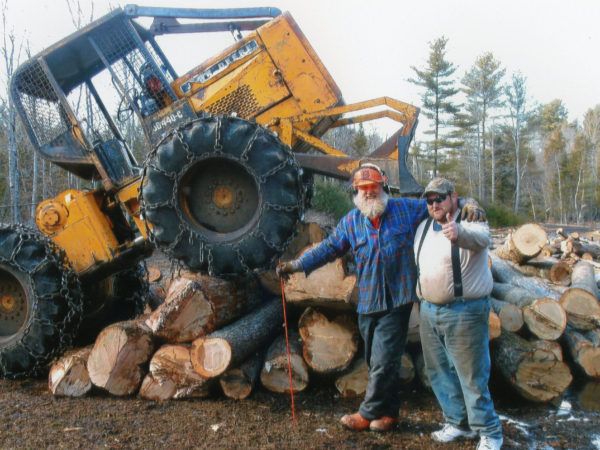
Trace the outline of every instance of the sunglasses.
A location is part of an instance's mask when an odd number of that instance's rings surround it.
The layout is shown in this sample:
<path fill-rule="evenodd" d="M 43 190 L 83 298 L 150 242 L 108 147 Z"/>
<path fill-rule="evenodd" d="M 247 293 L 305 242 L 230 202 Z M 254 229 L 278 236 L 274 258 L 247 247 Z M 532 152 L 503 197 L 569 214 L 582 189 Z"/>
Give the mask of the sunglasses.
<path fill-rule="evenodd" d="M 438 194 L 438 196 L 434 198 L 427 198 L 426 200 L 427 204 L 431 206 L 432 205 L 435 203 L 441 203 L 447 199 L 448 194 Z"/>

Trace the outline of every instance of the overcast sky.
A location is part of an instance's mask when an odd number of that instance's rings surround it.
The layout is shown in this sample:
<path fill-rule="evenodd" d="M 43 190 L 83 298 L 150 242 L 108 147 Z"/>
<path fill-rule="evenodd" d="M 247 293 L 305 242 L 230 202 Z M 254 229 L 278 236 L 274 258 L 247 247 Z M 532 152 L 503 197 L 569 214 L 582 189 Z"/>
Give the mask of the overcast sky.
<path fill-rule="evenodd" d="M 220 7 L 273 6 L 291 13 L 338 84 L 347 103 L 386 95 L 419 106 L 420 98 L 418 88 L 406 81 L 414 75 L 410 66 L 424 67 L 429 53 L 428 43 L 443 35 L 449 38 L 447 58 L 458 67 L 456 74 L 459 81 L 478 56 L 490 51 L 507 71 L 507 77 L 518 71 L 525 75 L 531 100 L 542 104 L 561 98 L 569 113 L 569 119 L 581 121 L 586 111 L 600 103 L 600 0 L 453 0 L 368 0 L 282 0 L 278 1 L 234 0 L 155 0 L 125 1 L 93 0 L 95 18 L 100 17 L 113 7 L 130 3 L 148 6 L 195 7 L 202 8 Z M 32 52 L 36 53 L 75 30 L 65 0 L 8 0 L 8 30 L 13 29 L 18 36 L 28 36 Z M 232 42 L 229 34 L 223 33 L 208 39 L 205 35 L 206 45 L 178 45 L 166 53 L 181 75 Z M 91 1 L 80 0 L 85 16 L 89 18 Z"/>

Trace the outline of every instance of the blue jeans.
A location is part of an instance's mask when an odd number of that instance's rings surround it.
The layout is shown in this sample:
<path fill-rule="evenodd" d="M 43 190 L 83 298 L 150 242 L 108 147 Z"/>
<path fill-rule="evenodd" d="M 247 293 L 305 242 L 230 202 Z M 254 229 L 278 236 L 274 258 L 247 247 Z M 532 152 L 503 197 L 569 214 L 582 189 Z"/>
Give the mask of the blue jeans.
<path fill-rule="evenodd" d="M 490 359 L 488 338 L 489 296 L 480 299 L 472 300 L 460 299 L 445 305 L 436 305 L 425 301 L 420 304 L 420 334 L 426 371 L 437 399 L 443 411 L 446 422 L 460 429 L 472 429 L 480 434 L 496 438 L 502 437 L 502 429 L 489 392 L 488 385 L 491 364 Z"/>
<path fill-rule="evenodd" d="M 364 341 L 364 355 L 369 371 L 369 378 L 364 399 L 359 408 L 360 415 L 369 420 L 375 420 L 385 416 L 398 418 L 401 401 L 399 390 L 399 372 L 407 338 L 408 322 L 413 304 L 411 303 L 388 312 L 371 314 L 359 314 L 358 319 L 359 330 Z"/>

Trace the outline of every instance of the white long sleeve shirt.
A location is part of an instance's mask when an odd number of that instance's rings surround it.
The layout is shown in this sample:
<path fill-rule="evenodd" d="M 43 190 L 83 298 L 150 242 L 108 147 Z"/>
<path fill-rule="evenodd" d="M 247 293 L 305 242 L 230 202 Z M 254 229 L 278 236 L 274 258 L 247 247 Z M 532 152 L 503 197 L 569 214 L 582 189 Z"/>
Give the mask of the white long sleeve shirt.
<path fill-rule="evenodd" d="M 435 221 L 433 221 L 425 237 L 419 256 L 419 283 L 417 283 L 417 294 L 419 298 L 435 304 L 445 304 L 455 300 L 452 262 L 451 257 L 451 243 L 444 235 L 442 231 L 434 229 Z M 488 262 L 488 249 L 491 239 L 487 222 L 462 222 L 458 222 L 458 236 L 456 244 L 459 248 L 460 262 L 462 273 L 463 294 L 462 298 L 469 299 L 477 299 L 490 294 L 493 286 L 493 281 Z M 417 229 L 414 242 L 415 261 L 424 228 L 427 221 L 423 221 Z M 458 210 L 454 215 L 455 220 L 458 215 Z"/>

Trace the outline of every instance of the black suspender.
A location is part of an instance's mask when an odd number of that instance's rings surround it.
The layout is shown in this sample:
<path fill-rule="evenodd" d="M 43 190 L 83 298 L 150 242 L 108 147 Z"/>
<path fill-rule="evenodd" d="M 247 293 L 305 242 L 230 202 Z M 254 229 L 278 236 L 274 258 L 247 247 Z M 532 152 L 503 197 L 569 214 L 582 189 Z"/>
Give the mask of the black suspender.
<path fill-rule="evenodd" d="M 462 275 L 461 270 L 459 250 L 460 250 L 458 246 L 452 244 L 451 249 L 451 256 L 453 271 L 454 290 L 454 294 L 455 298 L 459 298 L 463 296 Z M 459 210 L 457 218 L 455 222 L 459 224 L 461 217 L 461 211 Z"/>
<path fill-rule="evenodd" d="M 455 298 L 459 298 L 463 296 L 462 277 L 460 261 L 459 247 L 452 244 L 451 247 L 451 256 L 453 272 L 454 294 Z M 421 249 L 426 235 L 431 225 L 433 219 L 429 217 L 426 222 L 423 230 L 417 251 L 416 263 L 417 267 L 417 281 L 419 285 L 419 289 L 422 293 L 420 282 L 420 268 L 419 261 Z M 455 223 L 459 223 L 461 218 L 461 212 L 460 209 Z"/>

